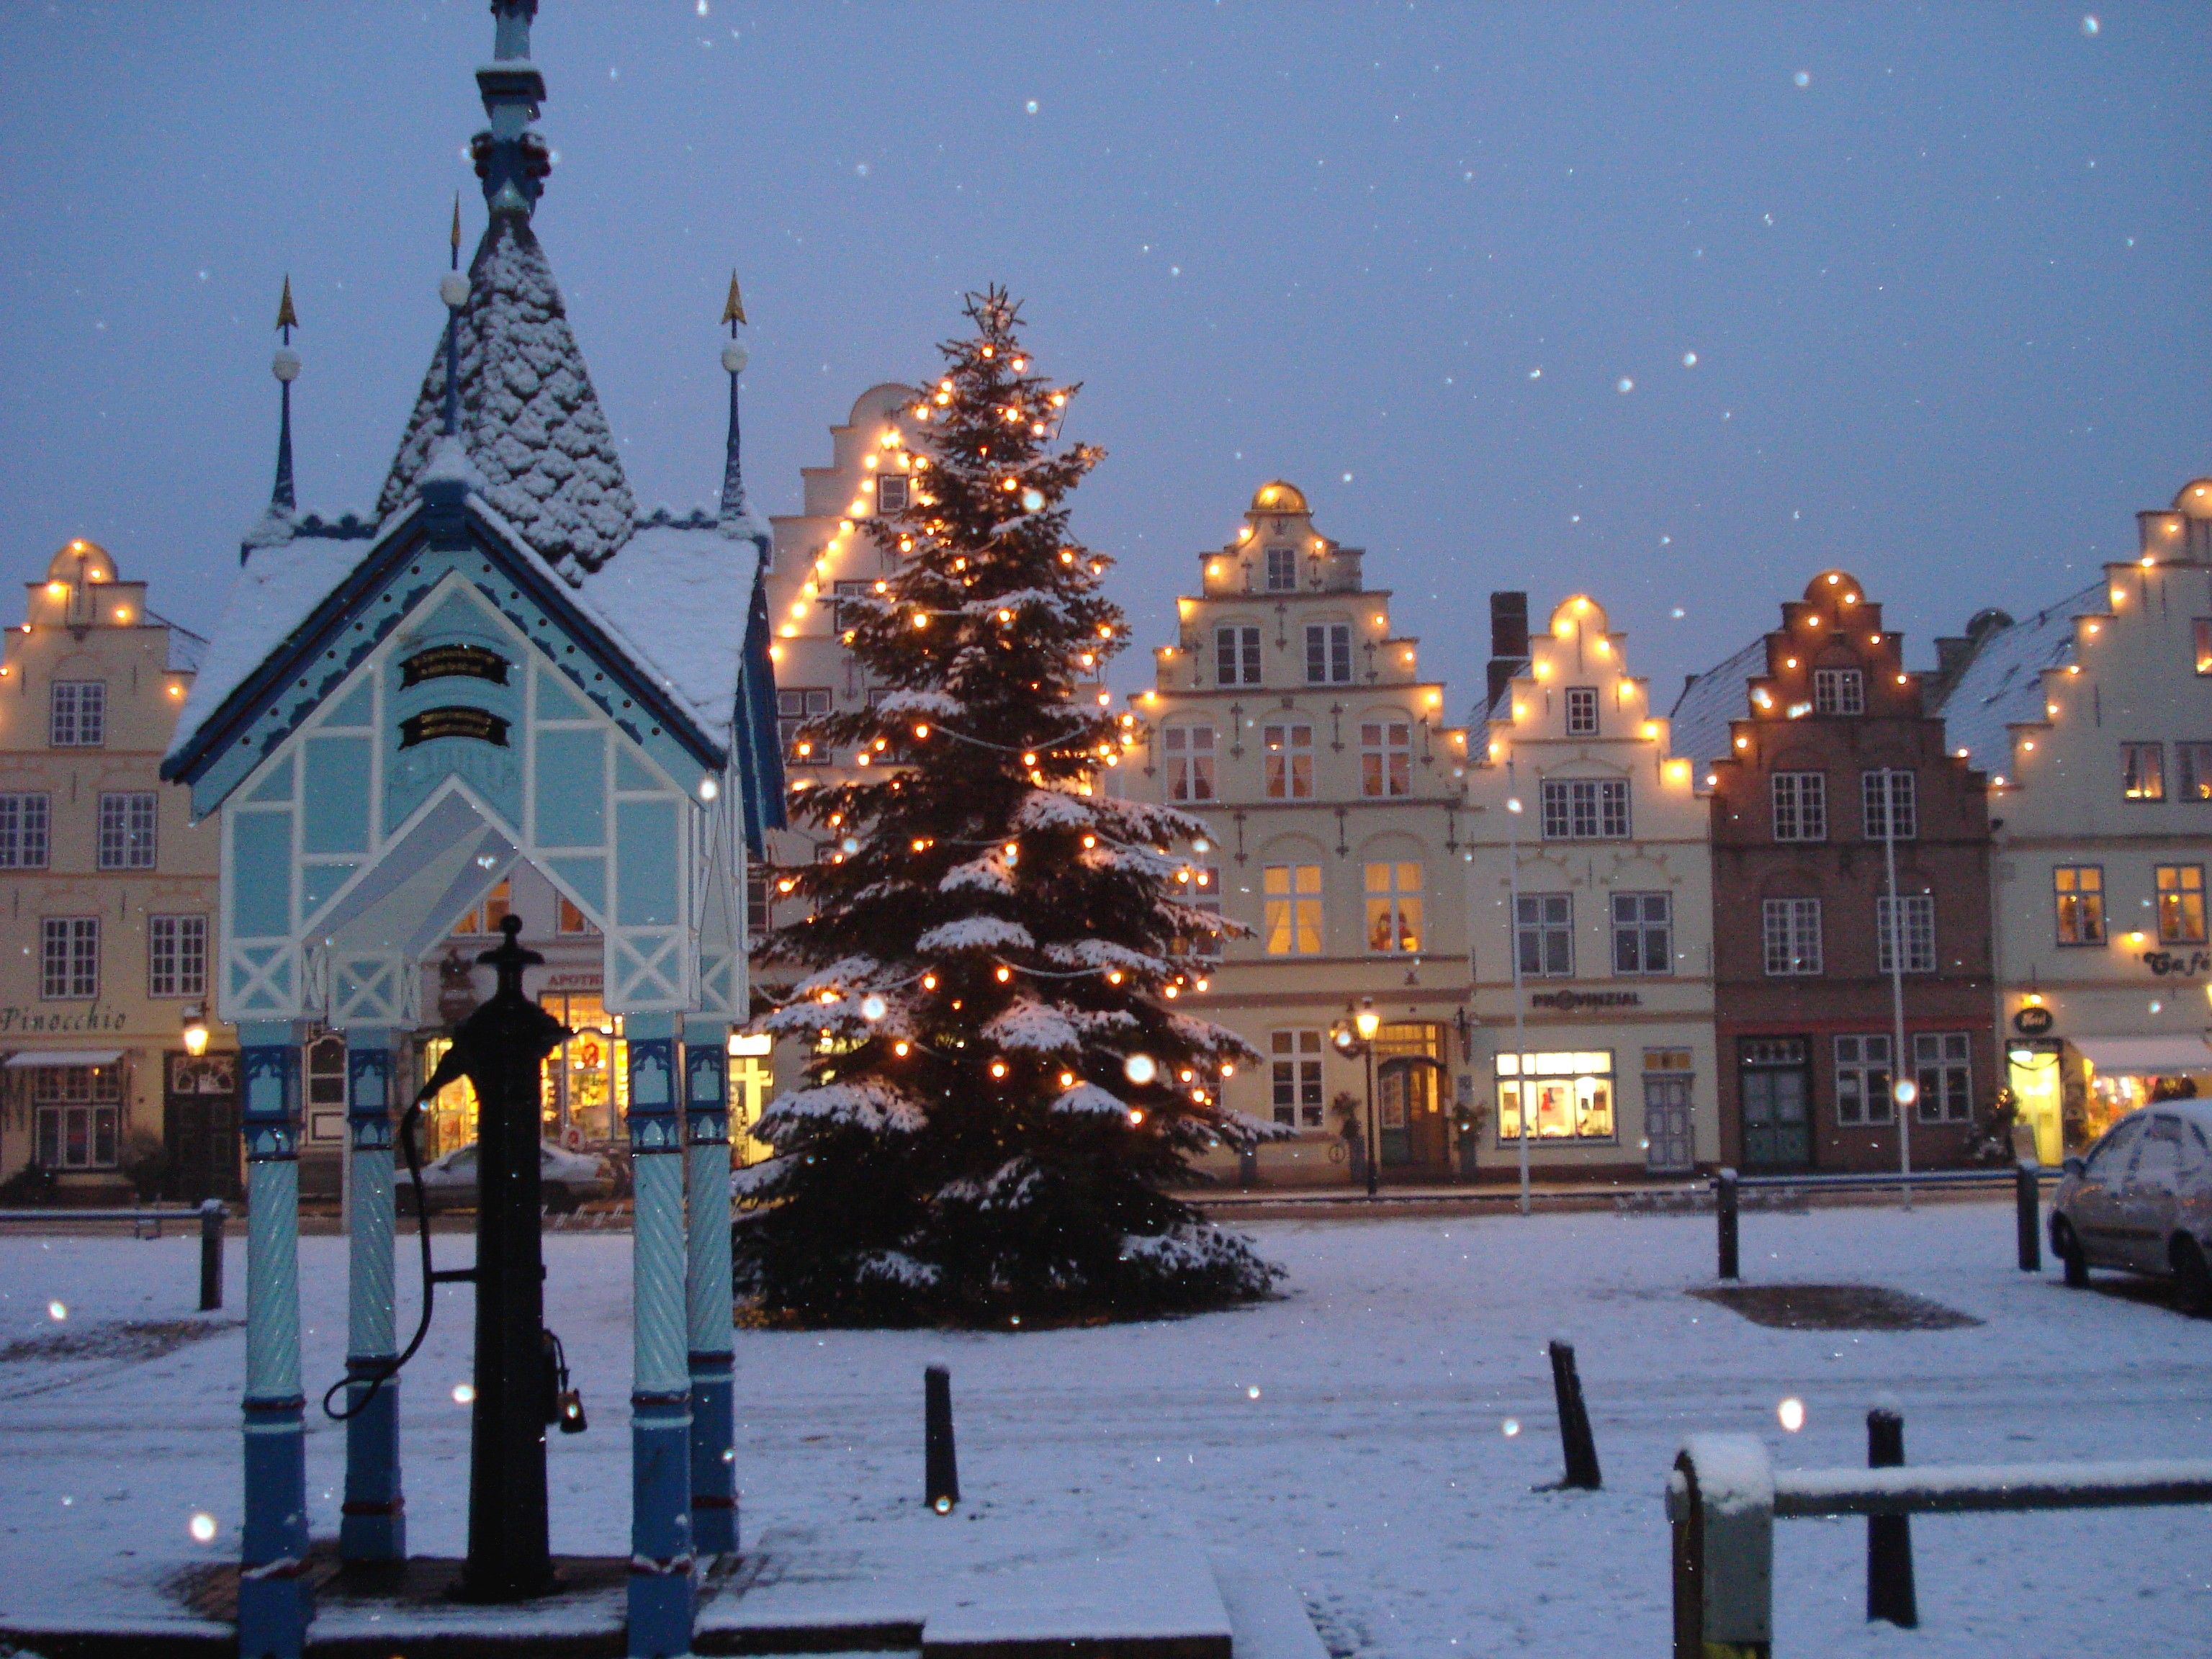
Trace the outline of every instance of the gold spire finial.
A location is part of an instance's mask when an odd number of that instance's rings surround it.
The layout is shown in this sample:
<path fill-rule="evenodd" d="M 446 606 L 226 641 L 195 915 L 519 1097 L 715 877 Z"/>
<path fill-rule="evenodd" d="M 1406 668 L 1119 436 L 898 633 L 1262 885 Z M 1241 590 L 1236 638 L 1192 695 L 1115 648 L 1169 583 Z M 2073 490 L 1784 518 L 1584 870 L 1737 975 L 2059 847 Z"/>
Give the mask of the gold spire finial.
<path fill-rule="evenodd" d="M 720 320 L 725 324 L 744 324 L 747 322 L 743 305 L 738 277 L 733 268 L 724 310 Z"/>
<path fill-rule="evenodd" d="M 451 268 L 457 270 L 462 236 L 459 192 L 456 191 L 453 202 L 449 239 Z"/>
<path fill-rule="evenodd" d="M 300 326 L 289 287 L 288 272 L 284 277 L 278 313 L 274 327 L 280 330 L 295 328 Z"/>

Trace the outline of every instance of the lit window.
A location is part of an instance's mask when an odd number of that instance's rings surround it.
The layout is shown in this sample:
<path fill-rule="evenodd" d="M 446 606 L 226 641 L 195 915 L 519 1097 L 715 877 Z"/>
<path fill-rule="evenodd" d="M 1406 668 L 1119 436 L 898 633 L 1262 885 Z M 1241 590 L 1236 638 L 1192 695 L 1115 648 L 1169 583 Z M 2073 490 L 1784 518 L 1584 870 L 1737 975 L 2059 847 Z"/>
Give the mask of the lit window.
<path fill-rule="evenodd" d="M 1547 840 L 1625 839 L 1630 835 L 1629 789 L 1626 780 L 1566 780 L 1543 781 L 1540 793 L 1542 835 Z"/>
<path fill-rule="evenodd" d="M 1219 872 L 1215 866 L 1194 866 L 1191 883 L 1180 895 L 1181 902 L 1188 908 L 1201 912 L 1209 919 L 1186 934 L 1178 935 L 1170 944 L 1170 955 L 1211 959 L 1222 956 L 1224 941 L 1219 920 L 1223 913 Z"/>
<path fill-rule="evenodd" d="M 1834 1039 L 1837 1121 L 1844 1127 L 1864 1127 L 1890 1124 L 1893 1120 L 1890 1036 L 1875 1034 L 1860 1036 L 1839 1036 Z"/>
<path fill-rule="evenodd" d="M 1903 971 L 1915 975 L 1936 972 L 1935 933 L 1935 901 L 1931 894 L 1899 896 L 1899 915 L 1893 917 L 1892 901 L 1887 894 L 1876 896 L 1877 972 L 1886 974 L 1892 972 L 1893 943 L 1901 936 Z"/>
<path fill-rule="evenodd" d="M 1360 726 L 1362 795 L 1371 798 L 1401 798 L 1410 793 L 1411 723 L 1401 720 L 1364 720 Z"/>
<path fill-rule="evenodd" d="M 1318 955 L 1322 947 L 1322 869 L 1318 865 L 1266 866 L 1263 870 L 1263 898 L 1266 952 L 1270 955 Z"/>
<path fill-rule="evenodd" d="M 2203 868 L 2199 865 L 2156 866 L 2155 882 L 2159 939 L 2161 944 L 2203 944 L 2207 941 Z"/>
<path fill-rule="evenodd" d="M 1276 545 L 1265 550 L 1265 586 L 1267 591 L 1273 592 L 1295 591 L 1297 583 L 1295 549 Z"/>
<path fill-rule="evenodd" d="M 556 934 L 562 936 L 584 936 L 592 933 L 591 924 L 580 908 L 565 896 L 556 894 Z"/>
<path fill-rule="evenodd" d="M 1565 693 L 1566 733 L 1570 736 L 1595 736 L 1599 730 L 1598 694 L 1595 689 L 1588 687 L 1569 687 Z"/>
<path fill-rule="evenodd" d="M 1913 1066 L 1919 1092 L 1915 1117 L 1923 1123 L 1966 1123 L 1973 1121 L 1973 1107 L 1970 1039 L 1967 1033 L 1923 1033 L 1913 1034 Z"/>
<path fill-rule="evenodd" d="M 1163 757 L 1168 780 L 1170 799 L 1181 802 L 1208 801 L 1215 799 L 1215 729 L 1209 726 L 1170 726 L 1163 730 Z"/>
<path fill-rule="evenodd" d="M 1565 892 L 1519 895 L 1516 909 L 1516 944 L 1521 974 L 1525 977 L 1573 977 L 1572 895 Z"/>
<path fill-rule="evenodd" d="M 1222 686 L 1257 685 L 1262 681 L 1261 632 L 1258 627 L 1239 625 L 1218 628 L 1215 632 L 1217 681 Z"/>
<path fill-rule="evenodd" d="M 1272 1098 L 1273 1122 L 1285 1127 L 1315 1128 L 1323 1127 L 1322 1032 L 1316 1030 L 1275 1030 L 1271 1035 Z"/>
<path fill-rule="evenodd" d="M 149 996 L 157 998 L 201 997 L 206 994 L 207 918 L 204 915 L 155 915 L 149 918 Z"/>
<path fill-rule="evenodd" d="M 2162 743 L 2128 743 L 2122 745 L 2124 770 L 2124 799 L 2139 801 L 2162 801 L 2165 798 Z"/>
<path fill-rule="evenodd" d="M 1517 1141 L 1521 1138 L 1523 1090 L 1527 1090 L 1533 1109 L 1534 1138 L 1543 1139 L 1608 1141 L 1614 1138 L 1613 1056 L 1609 1050 L 1499 1054 L 1495 1057 L 1500 1142 Z"/>
<path fill-rule="evenodd" d="M 149 792 L 103 793 L 99 797 L 96 863 L 100 871 L 149 870 L 155 867 L 156 796 Z"/>
<path fill-rule="evenodd" d="M 1863 836 L 1869 841 L 1910 840 L 1917 838 L 1917 775 L 1904 769 L 1875 769 L 1861 774 Z"/>
<path fill-rule="evenodd" d="M 1265 785 L 1267 799 L 1310 799 L 1313 793 L 1314 741 L 1312 726 L 1304 721 L 1266 725 L 1262 729 L 1265 759 Z"/>
<path fill-rule="evenodd" d="M 99 960 L 100 922 L 97 917 L 43 918 L 41 925 L 41 997 L 47 1000 L 82 1000 L 96 998 L 99 993 Z"/>
<path fill-rule="evenodd" d="M 1778 842 L 1822 842 L 1827 838 L 1826 781 L 1824 773 L 1796 771 L 1774 773 L 1771 781 L 1774 839 Z"/>
<path fill-rule="evenodd" d="M 1762 904 L 1762 933 L 1765 974 L 1770 976 L 1814 976 L 1822 973 L 1821 902 L 1816 898 L 1765 899 Z"/>
<path fill-rule="evenodd" d="M 1421 949 L 1423 866 L 1417 860 L 1367 863 L 1363 870 L 1368 950 L 1379 952 L 1415 952 Z"/>
<path fill-rule="evenodd" d="M 1306 660 L 1306 678 L 1309 684 L 1349 684 L 1352 679 L 1351 633 L 1348 623 L 1315 623 L 1305 628 Z"/>
<path fill-rule="evenodd" d="M 1671 936 L 1671 895 L 1665 893 L 1615 893 L 1611 897 L 1614 972 L 1622 975 L 1670 975 L 1674 965 Z"/>
<path fill-rule="evenodd" d="M 2193 621 L 2195 672 L 2200 675 L 2212 676 L 2212 618 L 2199 618 Z"/>
<path fill-rule="evenodd" d="M 1858 715 L 1864 712 L 1863 674 L 1856 668 L 1836 669 L 1815 669 L 1814 676 L 1814 712 L 1828 715 Z"/>
<path fill-rule="evenodd" d="M 783 687 L 777 690 L 778 733 L 787 764 L 826 765 L 831 757 L 829 746 L 805 733 L 809 723 L 829 714 L 832 708 L 832 691 L 827 688 Z"/>
<path fill-rule="evenodd" d="M 105 684 L 101 682 L 56 682 L 51 687 L 49 743 L 52 747 L 96 747 L 104 744 Z"/>
<path fill-rule="evenodd" d="M 45 792 L 0 793 L 0 869 L 42 869 L 47 866 L 49 854 L 50 798 Z"/>
<path fill-rule="evenodd" d="M 2062 945 L 2102 945 L 2107 940 L 2100 866 L 2063 866 L 2053 867 L 2053 889 L 2057 922 L 2057 942 Z"/>
<path fill-rule="evenodd" d="M 2176 744 L 2176 799 L 2184 801 L 2212 801 L 2212 744 L 2194 742 Z"/>
<path fill-rule="evenodd" d="M 512 911 L 511 881 L 503 878 L 492 887 L 480 903 L 461 916 L 455 924 L 453 932 L 459 936 L 489 936 L 497 933 L 501 921 Z"/>

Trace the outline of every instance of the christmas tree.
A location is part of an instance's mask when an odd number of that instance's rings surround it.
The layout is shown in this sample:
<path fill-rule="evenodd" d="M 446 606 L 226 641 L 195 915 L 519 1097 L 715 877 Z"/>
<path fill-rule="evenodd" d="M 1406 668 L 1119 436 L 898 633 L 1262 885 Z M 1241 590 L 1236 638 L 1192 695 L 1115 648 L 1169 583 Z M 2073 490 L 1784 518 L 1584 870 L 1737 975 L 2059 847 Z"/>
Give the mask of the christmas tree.
<path fill-rule="evenodd" d="M 1066 500 L 1102 452 L 1059 439 L 1071 388 L 1036 377 L 1017 337 L 1018 309 L 997 289 L 968 299 L 973 337 L 943 344 L 944 372 L 913 409 L 910 504 L 866 524 L 896 565 L 870 596 L 840 598 L 846 642 L 878 691 L 873 707 L 814 721 L 804 739 L 866 764 L 866 779 L 808 791 L 793 807 L 832 850 L 777 883 L 812 913 L 773 934 L 768 951 L 802 976 L 761 1028 L 808 1045 L 805 1079 L 770 1103 L 754 1130 L 775 1156 L 745 1172 L 735 1243 L 740 1279 L 770 1316 L 825 1322 L 998 1324 L 1148 1315 L 1261 1297 L 1279 1274 L 1241 1237 L 1216 1230 L 1167 1189 L 1194 1179 L 1188 1159 L 1211 1145 L 1243 1146 L 1271 1131 L 1221 1104 L 1221 1079 L 1258 1057 L 1236 1034 L 1184 1011 L 1203 984 L 1188 946 L 1224 924 L 1182 900 L 1192 874 L 1172 850 L 1206 834 L 1189 815 L 1108 797 L 1100 782 L 1120 759 L 1121 728 L 1099 686 L 1103 664 L 1126 643 L 1121 612 L 1100 591 L 1107 561 L 1070 540 Z"/>

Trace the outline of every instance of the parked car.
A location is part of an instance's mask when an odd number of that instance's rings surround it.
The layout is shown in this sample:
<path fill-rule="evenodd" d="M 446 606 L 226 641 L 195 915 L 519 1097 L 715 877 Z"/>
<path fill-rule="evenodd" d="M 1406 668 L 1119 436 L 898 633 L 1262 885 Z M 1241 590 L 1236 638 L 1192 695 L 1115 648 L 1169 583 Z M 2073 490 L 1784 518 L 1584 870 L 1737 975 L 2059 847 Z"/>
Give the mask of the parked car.
<path fill-rule="evenodd" d="M 583 1202 L 613 1196 L 618 1182 L 605 1159 L 540 1143 L 540 1174 L 543 1204 L 549 1212 L 559 1213 L 574 1211 Z M 437 1159 L 422 1170 L 422 1200 L 430 1210 L 475 1207 L 478 1196 L 478 1146 L 471 1142 Z M 403 1211 L 412 1213 L 416 1191 L 403 1166 L 397 1176 L 398 1203 Z"/>
<path fill-rule="evenodd" d="M 2063 1263 L 2068 1285 L 2086 1285 L 2090 1267 L 2106 1267 L 2176 1279 L 2187 1304 L 2197 1311 L 2212 1311 L 2212 1101 L 2191 1098 L 2165 1101 L 2130 1114 L 2113 1125 L 2084 1155 L 2067 1158 L 2048 1225 L 2052 1249 Z"/>

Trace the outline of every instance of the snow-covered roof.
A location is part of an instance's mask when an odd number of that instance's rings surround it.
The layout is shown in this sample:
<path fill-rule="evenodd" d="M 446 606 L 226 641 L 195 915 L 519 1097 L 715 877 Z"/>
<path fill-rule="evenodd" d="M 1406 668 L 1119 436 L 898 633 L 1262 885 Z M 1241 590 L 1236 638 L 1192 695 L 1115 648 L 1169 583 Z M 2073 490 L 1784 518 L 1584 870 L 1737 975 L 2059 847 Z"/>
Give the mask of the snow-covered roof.
<path fill-rule="evenodd" d="M 459 318 L 460 433 L 471 457 L 485 480 L 485 497 L 549 564 L 572 584 L 601 566 L 629 540 L 637 508 L 548 262 L 526 216 L 494 211 L 471 265 L 469 297 Z M 443 418 L 447 355 L 442 332 L 377 506 L 386 520 L 411 500 Z"/>
<path fill-rule="evenodd" d="M 2010 769 L 2012 759 L 2011 723 L 2044 720 L 2046 706 L 2040 673 L 2047 668 L 2062 667 L 2073 659 L 2075 647 L 2075 618 L 2108 610 L 2106 580 L 2101 577 L 2057 605 L 1989 635 L 1950 690 L 1938 713 L 1945 722 L 1947 748 L 1967 750 L 1970 762 L 1977 769 L 2002 773 Z"/>
<path fill-rule="evenodd" d="M 1730 721 L 1750 714 L 1747 681 L 1765 671 L 1767 642 L 1762 635 L 1689 683 L 1671 711 L 1669 736 L 1671 755 L 1708 763 L 1729 753 Z"/>
<path fill-rule="evenodd" d="M 149 610 L 144 613 L 147 623 L 167 629 L 166 669 L 171 672 L 198 672 L 208 649 L 209 642 L 205 638 Z"/>

